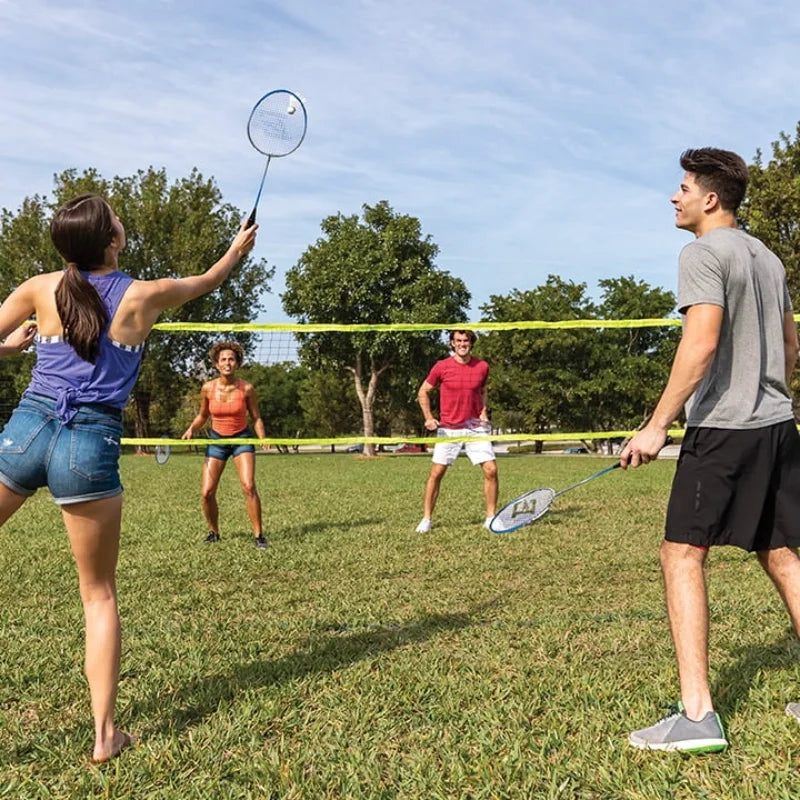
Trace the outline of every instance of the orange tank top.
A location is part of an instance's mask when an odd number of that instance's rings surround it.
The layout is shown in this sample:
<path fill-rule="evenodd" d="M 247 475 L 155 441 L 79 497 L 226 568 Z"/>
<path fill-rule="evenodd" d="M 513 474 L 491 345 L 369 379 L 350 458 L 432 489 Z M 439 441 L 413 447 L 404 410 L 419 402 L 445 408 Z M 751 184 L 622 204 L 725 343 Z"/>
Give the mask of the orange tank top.
<path fill-rule="evenodd" d="M 247 409 L 244 390 L 242 386 L 242 381 L 237 379 L 236 386 L 232 391 L 226 392 L 220 391 L 218 379 L 214 379 L 209 399 L 209 409 L 212 419 L 212 427 L 215 431 L 223 436 L 231 436 L 244 430 L 247 426 Z"/>

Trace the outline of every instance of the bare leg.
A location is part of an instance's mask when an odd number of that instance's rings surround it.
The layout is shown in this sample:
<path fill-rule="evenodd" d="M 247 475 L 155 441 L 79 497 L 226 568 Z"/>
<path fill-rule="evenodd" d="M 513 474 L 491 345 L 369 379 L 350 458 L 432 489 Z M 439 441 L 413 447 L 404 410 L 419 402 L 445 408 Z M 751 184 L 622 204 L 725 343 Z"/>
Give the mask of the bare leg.
<path fill-rule="evenodd" d="M 800 637 L 800 560 L 796 550 L 784 547 L 771 550 L 759 551 L 757 555 L 760 563 L 775 585 L 788 611 L 796 634 Z"/>
<path fill-rule="evenodd" d="M 0 484 L 0 527 L 20 508 L 27 498 L 26 496 L 18 494 L 14 492 L 3 484 Z"/>
<path fill-rule="evenodd" d="M 260 537 L 262 533 L 262 512 L 260 498 L 255 483 L 255 453 L 244 453 L 234 458 L 234 465 L 237 471 L 246 503 L 247 512 L 251 522 L 255 537 Z"/>
<path fill-rule="evenodd" d="M 84 610 L 86 634 L 85 643 L 85 673 L 88 681 L 95 727 L 94 761 L 103 761 L 113 757 L 133 740 L 114 726 L 114 711 L 119 678 L 120 644 L 121 633 L 117 607 L 115 575 L 119 546 L 122 499 L 120 495 L 112 498 L 62 506 L 62 511 L 78 573 L 80 592 Z"/>
<path fill-rule="evenodd" d="M 226 464 L 224 460 L 207 457 L 204 462 L 202 474 L 201 500 L 203 513 L 209 530 L 219 534 L 219 514 L 216 493 L 220 478 Z"/>
<path fill-rule="evenodd" d="M 484 479 L 484 492 L 487 518 L 494 517 L 496 513 L 499 485 L 496 460 L 492 460 L 481 463 Z"/>
<path fill-rule="evenodd" d="M 441 482 L 444 475 L 447 470 L 447 466 L 433 463 L 430 474 L 426 484 L 424 499 L 424 518 L 431 519 L 437 502 Z"/>
<path fill-rule="evenodd" d="M 663 541 L 660 554 L 665 586 L 667 610 L 678 663 L 682 702 L 689 719 L 698 720 L 713 709 L 708 678 L 708 608 L 704 569 L 706 550 L 687 544 Z"/>

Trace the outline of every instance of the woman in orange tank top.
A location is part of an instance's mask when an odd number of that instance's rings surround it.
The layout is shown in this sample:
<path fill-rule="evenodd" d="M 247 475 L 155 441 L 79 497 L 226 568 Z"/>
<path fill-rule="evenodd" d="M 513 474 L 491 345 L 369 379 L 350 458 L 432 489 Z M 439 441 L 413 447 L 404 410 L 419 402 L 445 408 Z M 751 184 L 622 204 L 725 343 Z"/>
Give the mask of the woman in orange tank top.
<path fill-rule="evenodd" d="M 204 426 L 210 416 L 212 422 L 208 438 L 252 438 L 253 434 L 247 424 L 248 412 L 257 437 L 263 439 L 266 435 L 252 384 L 236 378 L 235 373 L 242 363 L 244 355 L 242 347 L 237 342 L 223 342 L 215 344 L 208 354 L 220 377 L 204 383 L 201 392 L 200 411 L 183 435 L 182 439 L 191 439 L 195 432 Z M 250 444 L 212 444 L 207 447 L 202 476 L 202 509 L 209 529 L 205 542 L 219 542 L 219 512 L 216 494 L 219 481 L 228 459 L 232 456 L 240 481 L 257 547 L 264 548 L 268 546 L 263 534 L 261 504 L 255 483 L 255 448 Z"/>

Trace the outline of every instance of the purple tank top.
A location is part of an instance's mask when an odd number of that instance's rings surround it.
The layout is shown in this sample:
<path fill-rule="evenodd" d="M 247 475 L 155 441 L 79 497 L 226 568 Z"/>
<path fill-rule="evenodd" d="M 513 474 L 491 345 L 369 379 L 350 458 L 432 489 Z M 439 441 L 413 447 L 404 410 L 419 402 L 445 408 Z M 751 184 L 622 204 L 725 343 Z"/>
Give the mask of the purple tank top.
<path fill-rule="evenodd" d="M 96 289 L 108 313 L 108 324 L 100 335 L 98 356 L 95 365 L 81 359 L 70 345 L 61 336 L 37 337 L 37 359 L 28 390 L 56 400 L 58 413 L 63 422 L 68 423 L 74 416 L 80 404 L 99 403 L 123 410 L 138 375 L 144 344 L 133 347 L 115 342 L 107 334 L 122 297 L 134 279 L 120 271 L 100 275 L 90 272 L 81 272 Z"/>

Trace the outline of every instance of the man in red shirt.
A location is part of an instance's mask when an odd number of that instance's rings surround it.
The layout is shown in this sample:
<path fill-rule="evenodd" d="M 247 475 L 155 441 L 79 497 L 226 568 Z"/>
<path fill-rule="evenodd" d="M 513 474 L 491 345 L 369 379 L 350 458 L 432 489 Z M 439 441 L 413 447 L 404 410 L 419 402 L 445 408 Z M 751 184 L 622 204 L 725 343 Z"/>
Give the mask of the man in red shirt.
<path fill-rule="evenodd" d="M 467 426 L 468 420 L 486 420 L 488 430 L 487 385 L 490 366 L 485 362 L 470 355 L 477 336 L 472 331 L 454 330 L 449 337 L 453 355 L 436 363 L 419 389 L 418 400 L 424 415 L 426 430 L 438 430 L 439 437 L 461 437 L 474 435 L 475 430 Z M 432 468 L 426 485 L 424 500 L 424 515 L 416 530 L 422 532 L 429 532 L 442 478 L 447 470 L 464 448 L 473 465 L 480 464 L 483 470 L 486 513 L 485 528 L 497 512 L 498 482 L 495 454 L 490 441 L 454 441 L 437 443 L 434 448 Z M 439 420 L 431 412 L 430 393 L 438 386 L 440 391 L 439 402 Z"/>

